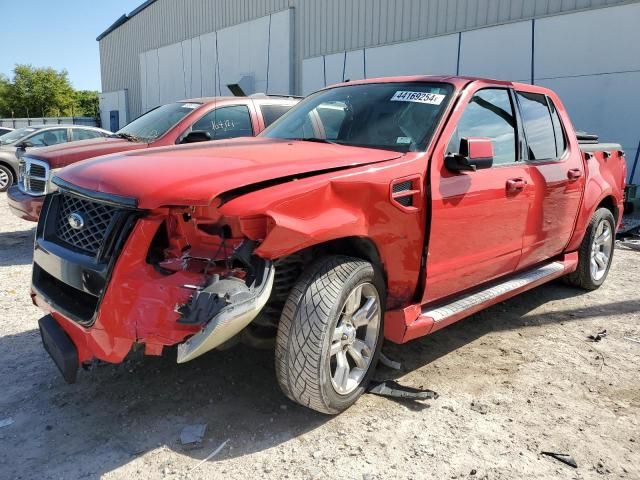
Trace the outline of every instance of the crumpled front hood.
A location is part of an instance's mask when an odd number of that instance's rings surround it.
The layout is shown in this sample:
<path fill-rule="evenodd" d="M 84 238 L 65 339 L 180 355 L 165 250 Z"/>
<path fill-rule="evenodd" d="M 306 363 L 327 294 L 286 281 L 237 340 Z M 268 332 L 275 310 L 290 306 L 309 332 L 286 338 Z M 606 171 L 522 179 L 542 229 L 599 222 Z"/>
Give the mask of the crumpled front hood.
<path fill-rule="evenodd" d="M 236 188 L 284 177 L 380 162 L 401 157 L 401 152 L 298 141 L 292 141 L 257 137 L 229 140 L 200 144 L 156 148 L 107 156 L 78 163 L 62 170 L 58 176 L 65 181 L 82 188 L 109 194 L 137 198 L 139 207 L 147 209 L 173 205 L 193 206 L 207 205 L 220 194 Z"/>
<path fill-rule="evenodd" d="M 28 149 L 26 153 L 30 157 L 45 161 L 49 164 L 50 168 L 60 168 L 82 160 L 113 153 L 146 148 L 148 144 L 139 142 L 131 142 L 121 138 L 99 138 L 95 139 L 83 140 L 69 143 L 64 143 L 52 146 L 34 149 Z"/>

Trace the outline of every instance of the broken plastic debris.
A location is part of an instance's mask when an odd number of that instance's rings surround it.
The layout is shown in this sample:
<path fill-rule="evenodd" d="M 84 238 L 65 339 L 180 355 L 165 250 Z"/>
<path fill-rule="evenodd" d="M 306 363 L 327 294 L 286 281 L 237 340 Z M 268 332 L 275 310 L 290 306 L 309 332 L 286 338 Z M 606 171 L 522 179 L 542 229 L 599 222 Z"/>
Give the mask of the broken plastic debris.
<path fill-rule="evenodd" d="M 593 334 L 588 336 L 588 339 L 594 342 L 598 342 L 608 335 L 606 329 L 603 330 L 599 332 L 594 335 Z"/>
<path fill-rule="evenodd" d="M 376 395 L 400 399 L 420 400 L 427 399 L 438 399 L 438 394 L 432 390 L 409 387 L 401 385 L 396 382 L 391 380 L 380 382 L 372 381 L 366 391 Z"/>
<path fill-rule="evenodd" d="M 380 363 L 389 368 L 397 370 L 401 370 L 402 367 L 400 362 L 392 360 L 383 353 L 381 351 L 379 358 Z"/>
<path fill-rule="evenodd" d="M 14 422 L 15 421 L 11 418 L 8 418 L 0 420 L 0 428 L 6 427 L 12 425 Z"/>
<path fill-rule="evenodd" d="M 206 432 L 207 424 L 192 424 L 184 427 L 181 433 L 180 437 L 180 441 L 183 446 L 190 447 L 192 448 L 200 445 Z"/>
<path fill-rule="evenodd" d="M 544 451 L 540 454 L 548 456 L 574 468 L 577 468 L 577 464 L 575 460 L 568 454 L 549 452 Z"/>
<path fill-rule="evenodd" d="M 230 440 L 231 439 L 227 439 L 218 447 L 210 454 L 205 458 L 193 467 L 190 471 L 191 472 L 195 470 L 219 453 L 225 446 Z"/>

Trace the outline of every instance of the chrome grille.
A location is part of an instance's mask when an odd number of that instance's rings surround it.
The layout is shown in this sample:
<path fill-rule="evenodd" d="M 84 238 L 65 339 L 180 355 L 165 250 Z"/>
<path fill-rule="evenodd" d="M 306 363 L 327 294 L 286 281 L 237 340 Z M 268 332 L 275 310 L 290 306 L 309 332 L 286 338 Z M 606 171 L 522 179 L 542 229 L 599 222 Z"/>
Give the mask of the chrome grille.
<path fill-rule="evenodd" d="M 96 256 L 103 244 L 110 226 L 115 219 L 119 211 L 117 207 L 91 201 L 64 193 L 61 197 L 56 226 L 56 237 L 65 243 L 91 256 Z M 72 225 L 71 218 L 73 214 L 82 220 L 81 225 Z"/>
<path fill-rule="evenodd" d="M 19 166 L 19 188 L 25 193 L 30 195 L 39 196 L 48 193 L 47 188 L 48 184 L 49 168 L 48 164 L 46 162 L 30 158 L 31 157 L 23 157 Z"/>

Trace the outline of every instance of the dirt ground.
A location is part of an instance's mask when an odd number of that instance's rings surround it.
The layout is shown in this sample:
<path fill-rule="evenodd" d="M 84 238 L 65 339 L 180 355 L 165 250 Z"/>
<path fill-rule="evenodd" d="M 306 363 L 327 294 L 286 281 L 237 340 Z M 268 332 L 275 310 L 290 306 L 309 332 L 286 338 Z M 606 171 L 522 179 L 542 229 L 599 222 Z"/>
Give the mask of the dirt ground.
<path fill-rule="evenodd" d="M 123 365 L 105 365 L 80 373 L 77 385 L 66 385 L 42 347 L 37 328 L 38 310 L 29 302 L 29 285 L 33 224 L 16 219 L 7 211 L 5 195 L 0 193 L 0 422 L 11 418 L 14 423 L 0 428 L 0 479 L 167 478 L 412 479 L 576 479 L 609 478 L 640 479 L 640 345 L 623 337 L 640 338 L 640 251 L 618 248 L 609 278 L 601 289 L 590 294 L 555 283 L 546 285 L 476 315 L 431 336 L 402 346 L 387 344 L 384 348 L 388 356 L 403 363 L 402 372 L 379 368 L 378 378 L 397 378 L 402 384 L 433 389 L 441 395 L 437 400 L 404 404 L 367 394 L 350 410 L 336 417 L 323 416 L 289 402 L 277 389 L 271 352 L 240 347 L 222 352 L 213 352 L 185 365 L 176 365 L 172 359 L 134 356 Z M 198 423 L 208 424 L 202 448 L 185 451 L 178 440 L 183 426 Z M 539 454 L 543 451 L 570 453 L 578 464 L 577 470 Z M 586 336 L 605 328 L 609 335 L 598 343 L 586 342 Z M 210 461 L 193 468 L 227 439 L 225 447 Z"/>

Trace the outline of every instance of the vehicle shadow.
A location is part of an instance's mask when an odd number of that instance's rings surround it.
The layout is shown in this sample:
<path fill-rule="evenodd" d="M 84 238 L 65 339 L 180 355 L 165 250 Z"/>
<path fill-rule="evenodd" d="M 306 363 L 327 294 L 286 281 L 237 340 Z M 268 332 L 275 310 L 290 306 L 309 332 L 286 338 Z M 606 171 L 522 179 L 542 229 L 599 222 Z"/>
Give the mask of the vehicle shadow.
<path fill-rule="evenodd" d="M 402 363 L 403 367 L 402 372 L 385 369 L 391 379 L 399 377 L 406 372 L 418 369 L 492 332 L 514 330 L 553 323 L 557 324 L 597 316 L 637 312 L 639 307 L 636 299 L 632 300 L 587 306 L 576 309 L 530 314 L 533 310 L 551 301 L 573 298 L 589 293 L 583 290 L 567 286 L 558 280 L 538 287 L 466 318 L 428 336 L 417 339 L 404 345 L 386 344 L 383 350 L 391 358 Z"/>
<path fill-rule="evenodd" d="M 30 477 L 75 477 L 96 478 L 130 462 L 140 455 L 158 448 L 166 448 L 194 458 L 194 465 L 229 438 L 229 444 L 212 461 L 238 457 L 269 449 L 321 426 L 332 418 L 291 403 L 279 390 L 275 377 L 273 352 L 240 346 L 226 351 L 214 351 L 186 364 L 176 365 L 174 353 L 169 351 L 162 357 L 143 357 L 141 352 L 135 352 L 122 365 L 98 365 L 89 372 L 80 372 L 78 384 L 66 385 L 42 348 L 37 330 L 0 337 L 0 375 L 4 385 L 0 392 L 0 417 L 11 416 L 14 424 L 0 431 L 0 478 L 24 477 L 26 468 Z M 544 303 L 580 295 L 581 291 L 554 283 L 546 285 L 484 311 L 432 335 L 401 346 L 387 343 L 384 348 L 388 355 L 402 362 L 404 373 L 385 369 L 377 371 L 377 377 L 393 378 L 426 365 L 491 332 L 583 318 L 595 315 L 637 311 L 637 302 L 620 302 L 541 315 L 529 313 Z M 207 423 L 203 447 L 197 450 L 185 450 L 178 441 L 182 427 L 197 423 Z"/>
<path fill-rule="evenodd" d="M 34 226 L 25 230 L 0 232 L 0 266 L 21 265 L 29 264 L 32 262 L 33 250 L 33 241 L 35 233 L 35 223 Z"/>

